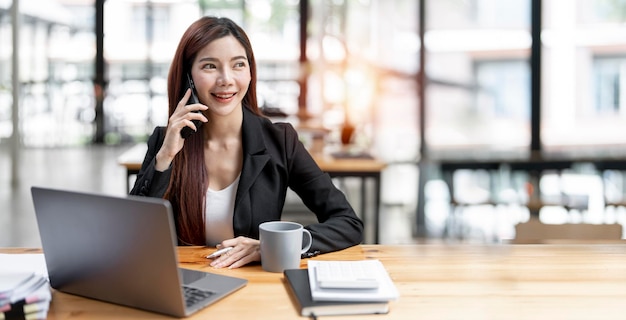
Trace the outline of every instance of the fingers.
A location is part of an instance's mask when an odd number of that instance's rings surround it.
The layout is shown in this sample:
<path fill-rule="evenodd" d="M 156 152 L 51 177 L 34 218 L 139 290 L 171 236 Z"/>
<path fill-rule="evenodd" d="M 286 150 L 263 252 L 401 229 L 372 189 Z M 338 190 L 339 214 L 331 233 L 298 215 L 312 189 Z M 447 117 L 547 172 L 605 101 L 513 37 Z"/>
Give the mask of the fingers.
<path fill-rule="evenodd" d="M 247 255 L 241 259 L 236 261 L 229 266 L 228 268 L 231 269 L 238 268 L 242 266 L 246 265 L 251 262 L 255 261 L 259 261 L 259 259 L 256 259 L 254 256 L 256 255 Z M 258 255 L 259 257 L 260 259 L 260 255 Z"/>
<path fill-rule="evenodd" d="M 258 240 L 242 237 L 238 237 L 238 238 L 225 241 L 220 244 L 220 247 L 233 247 L 233 248 L 209 264 L 216 268 L 222 268 L 226 267 L 231 268 L 237 268 L 254 261 L 260 261 L 259 242 Z"/>
<path fill-rule="evenodd" d="M 200 103 L 190 103 L 191 90 L 187 89 L 182 99 L 178 102 L 176 110 L 188 110 L 185 112 L 197 111 L 202 110 L 206 110 L 207 108 L 206 106 Z"/>
<path fill-rule="evenodd" d="M 247 264 L 251 262 L 260 260 L 260 255 L 257 247 L 246 247 L 242 248 L 240 247 L 235 247 L 227 252 L 227 253 L 221 256 L 210 264 L 212 267 L 219 268 L 229 267 L 230 268 L 236 268 Z"/>
<path fill-rule="evenodd" d="M 208 107 L 204 105 L 200 104 L 194 104 L 190 105 L 178 106 L 176 111 L 172 115 L 170 118 L 170 123 L 189 122 L 193 120 L 198 120 L 204 122 L 209 122 L 202 112 L 203 111 L 208 109 Z"/>
<path fill-rule="evenodd" d="M 222 241 L 222 242 L 216 246 L 219 248 L 226 247 L 236 247 L 241 244 L 245 243 L 248 238 L 239 236 L 241 237 L 239 237 Z"/>
<path fill-rule="evenodd" d="M 185 92 L 184 96 L 183 97 L 178 103 L 177 106 L 177 108 L 178 110 L 181 106 L 185 106 L 189 100 L 189 99 L 191 95 L 191 89 L 188 88 Z"/>
<path fill-rule="evenodd" d="M 197 131 L 199 126 L 195 123 L 203 122 L 204 123 L 208 122 L 208 118 L 201 112 L 209 108 L 201 103 L 187 104 L 189 98 L 191 94 L 191 90 L 187 90 L 184 96 L 178 103 L 176 109 L 169 118 L 168 125 L 168 133 L 171 133 L 171 137 L 179 137 L 182 129 L 186 127 L 189 127 L 195 131 Z M 182 139 L 178 139 L 175 143 L 182 143 Z"/>
<path fill-rule="evenodd" d="M 157 171 L 165 171 L 170 165 L 176 155 L 183 148 L 185 139 L 182 138 L 181 133 L 183 128 L 188 127 L 198 132 L 198 127 L 194 121 L 207 122 L 209 121 L 201 112 L 208 109 L 208 107 L 199 103 L 186 105 L 191 95 L 191 90 L 188 89 L 182 99 L 178 102 L 177 107 L 168 120 L 168 125 L 163 144 L 157 155 Z"/>

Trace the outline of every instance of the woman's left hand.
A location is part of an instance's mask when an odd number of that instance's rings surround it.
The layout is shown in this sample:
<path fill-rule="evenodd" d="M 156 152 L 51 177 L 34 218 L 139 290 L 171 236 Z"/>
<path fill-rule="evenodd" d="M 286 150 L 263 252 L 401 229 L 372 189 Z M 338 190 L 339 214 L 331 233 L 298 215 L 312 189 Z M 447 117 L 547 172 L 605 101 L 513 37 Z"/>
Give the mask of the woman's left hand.
<path fill-rule="evenodd" d="M 211 266 L 217 268 L 222 268 L 226 267 L 231 268 L 237 268 L 245 265 L 251 262 L 257 261 L 261 261 L 260 248 L 260 241 L 255 239 L 239 236 L 239 237 L 222 241 L 218 247 L 222 248 L 227 247 L 233 247 L 228 252 L 220 256 L 210 263 Z"/>

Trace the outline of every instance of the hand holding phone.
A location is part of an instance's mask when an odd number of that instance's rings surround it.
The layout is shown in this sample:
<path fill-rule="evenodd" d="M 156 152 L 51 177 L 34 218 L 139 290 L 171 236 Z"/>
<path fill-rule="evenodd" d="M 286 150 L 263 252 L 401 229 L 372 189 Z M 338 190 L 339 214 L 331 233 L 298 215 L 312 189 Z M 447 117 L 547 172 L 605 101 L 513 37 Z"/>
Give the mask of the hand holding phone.
<path fill-rule="evenodd" d="M 199 103 L 199 99 L 198 99 L 196 90 L 192 79 L 189 73 L 187 73 L 187 87 L 191 89 L 191 95 L 188 101 L 187 100 L 187 105 L 192 104 Z M 182 128 L 180 133 L 182 138 L 185 139 L 195 132 L 191 127 L 187 126 Z M 198 120 L 192 120 L 198 131 L 202 125 L 202 121 Z M 201 113 L 201 111 L 197 110 L 192 112 Z"/>

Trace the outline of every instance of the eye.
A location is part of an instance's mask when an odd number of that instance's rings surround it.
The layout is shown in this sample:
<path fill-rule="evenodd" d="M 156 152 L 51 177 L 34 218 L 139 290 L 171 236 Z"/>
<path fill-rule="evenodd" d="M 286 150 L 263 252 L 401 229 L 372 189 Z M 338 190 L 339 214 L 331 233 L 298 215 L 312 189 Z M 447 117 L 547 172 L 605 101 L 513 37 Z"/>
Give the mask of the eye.
<path fill-rule="evenodd" d="M 204 65 L 201 67 L 204 69 L 216 69 L 216 65 L 211 63 L 209 63 Z"/>
<path fill-rule="evenodd" d="M 236 62 L 234 66 L 236 68 L 244 68 L 246 67 L 246 63 L 242 61 L 238 62 Z"/>

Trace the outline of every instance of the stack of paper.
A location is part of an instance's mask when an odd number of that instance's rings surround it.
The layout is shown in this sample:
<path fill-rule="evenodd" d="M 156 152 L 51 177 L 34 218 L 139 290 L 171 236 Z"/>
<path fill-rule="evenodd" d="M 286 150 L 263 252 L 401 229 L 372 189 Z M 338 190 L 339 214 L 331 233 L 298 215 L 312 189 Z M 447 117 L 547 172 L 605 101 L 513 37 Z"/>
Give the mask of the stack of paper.
<path fill-rule="evenodd" d="M 337 261 L 312 260 L 308 262 L 308 269 L 312 300 L 319 301 L 387 301 L 396 300 L 399 296 L 398 292 L 387 271 L 379 260 Z M 349 274 L 343 281 L 347 284 L 343 287 L 339 286 L 329 287 L 324 287 L 318 276 L 318 269 L 323 269 L 328 266 L 335 267 L 343 264 L 355 269 L 359 268 L 363 274 L 367 275 L 367 279 L 358 279 L 350 280 Z M 358 282 L 364 280 L 377 282 L 375 287 L 367 287 L 359 288 Z M 343 278 L 342 274 L 337 276 L 339 280 Z M 350 281 L 355 282 L 354 286 L 349 284 Z"/>
<path fill-rule="evenodd" d="M 308 260 L 308 269 L 288 269 L 283 272 L 297 303 L 297 307 L 302 316 L 313 316 L 371 314 L 384 314 L 389 312 L 389 301 L 397 299 L 399 295 L 396 288 L 380 260 L 367 260 L 344 262 L 349 265 L 362 268 L 367 275 L 366 279 L 361 278 L 351 279 L 351 277 L 332 277 L 321 280 L 318 276 L 328 273 L 318 273 L 323 269 L 331 272 L 338 262 L 343 265 L 344 261 L 332 261 Z"/>
<path fill-rule="evenodd" d="M 4 273 L 0 275 L 0 320 L 4 319 L 8 320 L 13 319 L 46 319 L 51 297 L 51 290 L 47 278 L 39 273 Z"/>

